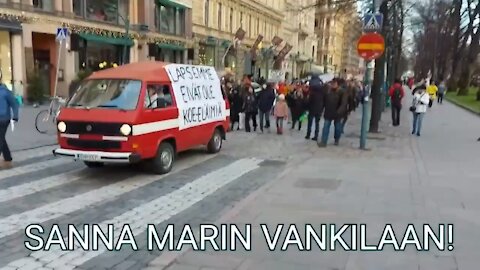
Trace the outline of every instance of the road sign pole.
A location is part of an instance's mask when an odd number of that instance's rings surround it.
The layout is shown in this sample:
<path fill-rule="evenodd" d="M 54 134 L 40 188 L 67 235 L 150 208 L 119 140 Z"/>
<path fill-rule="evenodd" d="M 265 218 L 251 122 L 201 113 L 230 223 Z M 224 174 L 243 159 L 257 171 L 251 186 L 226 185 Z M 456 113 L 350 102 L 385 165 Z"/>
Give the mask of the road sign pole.
<path fill-rule="evenodd" d="M 57 58 L 56 74 L 54 90 L 54 97 L 57 97 L 57 91 L 59 75 L 61 55 L 62 49 L 63 48 L 65 39 L 60 39 L 59 42 L 59 46 Z"/>
<path fill-rule="evenodd" d="M 360 144 L 360 149 L 363 150 L 367 150 L 366 148 L 367 136 L 367 128 L 369 120 L 368 117 L 369 98 L 370 80 L 370 70 L 369 65 L 370 61 L 366 61 L 365 68 L 364 84 L 362 106 L 362 119 L 361 123 Z"/>

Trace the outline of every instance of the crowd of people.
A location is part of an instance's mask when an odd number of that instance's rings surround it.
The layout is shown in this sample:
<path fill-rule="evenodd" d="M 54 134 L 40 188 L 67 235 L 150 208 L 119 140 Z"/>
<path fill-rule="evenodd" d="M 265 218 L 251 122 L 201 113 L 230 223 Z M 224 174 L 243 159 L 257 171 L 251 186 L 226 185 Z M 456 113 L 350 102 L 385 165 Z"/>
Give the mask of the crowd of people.
<path fill-rule="evenodd" d="M 231 130 L 240 130 L 243 126 L 246 132 L 257 131 L 263 132 L 270 129 L 270 116 L 275 117 L 276 131 L 279 135 L 284 134 L 284 125 L 286 121 L 291 124 L 290 128 L 301 130 L 304 123 L 308 124 L 305 139 L 317 141 L 320 147 L 326 147 L 332 123 L 334 127 L 334 135 L 335 145 L 338 145 L 351 112 L 357 108 L 363 96 L 363 87 L 361 83 L 355 80 L 346 80 L 339 78 L 335 78 L 329 82 L 324 82 L 317 76 L 313 76 L 308 80 L 295 80 L 291 83 L 271 83 L 261 79 L 254 84 L 249 76 L 245 76 L 241 82 L 236 83 L 227 80 L 223 81 L 222 86 L 229 97 Z M 322 115 L 325 123 L 320 137 L 320 122 Z M 254 85 L 261 86 L 255 90 Z"/>

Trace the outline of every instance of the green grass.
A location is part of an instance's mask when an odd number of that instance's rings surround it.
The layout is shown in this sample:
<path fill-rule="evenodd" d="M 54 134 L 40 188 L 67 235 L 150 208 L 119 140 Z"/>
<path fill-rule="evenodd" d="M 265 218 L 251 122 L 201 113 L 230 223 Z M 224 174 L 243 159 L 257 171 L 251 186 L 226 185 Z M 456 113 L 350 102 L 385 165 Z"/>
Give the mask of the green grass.
<path fill-rule="evenodd" d="M 446 98 L 448 100 L 466 109 L 476 113 L 480 115 L 480 101 L 477 101 L 476 98 L 477 89 L 472 88 L 467 96 L 458 96 L 457 93 L 451 92 L 447 93 Z"/>

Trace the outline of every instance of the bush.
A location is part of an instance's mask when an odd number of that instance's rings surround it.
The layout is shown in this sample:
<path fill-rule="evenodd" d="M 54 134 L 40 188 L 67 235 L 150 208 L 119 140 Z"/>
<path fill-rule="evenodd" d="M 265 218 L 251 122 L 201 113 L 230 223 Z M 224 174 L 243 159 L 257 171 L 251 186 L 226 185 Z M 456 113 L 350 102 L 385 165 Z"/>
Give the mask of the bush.
<path fill-rule="evenodd" d="M 27 79 L 28 81 L 27 89 L 27 93 L 28 95 L 27 100 L 32 103 L 40 103 L 42 102 L 44 98 L 45 92 L 43 81 L 39 72 L 35 70 L 30 74 L 29 75 Z"/>

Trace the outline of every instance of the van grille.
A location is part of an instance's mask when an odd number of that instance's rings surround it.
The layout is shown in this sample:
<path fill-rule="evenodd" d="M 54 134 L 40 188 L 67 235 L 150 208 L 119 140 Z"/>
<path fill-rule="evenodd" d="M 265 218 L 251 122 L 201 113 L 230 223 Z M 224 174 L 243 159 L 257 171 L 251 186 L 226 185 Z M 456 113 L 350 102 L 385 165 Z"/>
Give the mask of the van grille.
<path fill-rule="evenodd" d="M 66 122 L 67 129 L 65 133 L 72 134 L 91 134 L 107 136 L 121 136 L 120 129 L 123 124 L 115 123 L 106 123 L 84 122 Z"/>
<path fill-rule="evenodd" d="M 84 149 L 96 149 L 103 150 L 120 149 L 121 147 L 121 142 L 113 141 L 97 141 L 89 140 L 71 139 L 67 139 L 67 142 L 69 146 L 76 147 Z"/>

